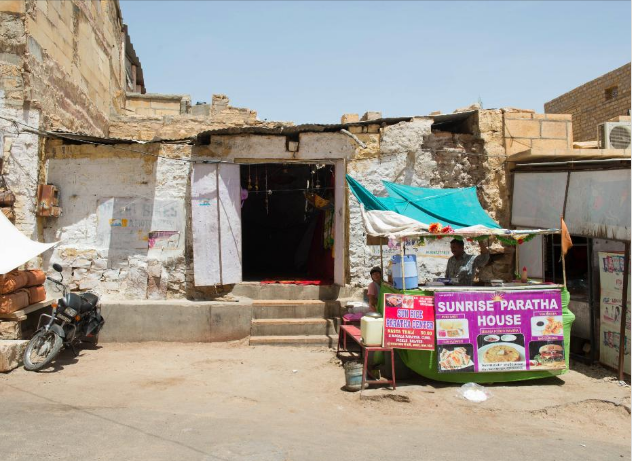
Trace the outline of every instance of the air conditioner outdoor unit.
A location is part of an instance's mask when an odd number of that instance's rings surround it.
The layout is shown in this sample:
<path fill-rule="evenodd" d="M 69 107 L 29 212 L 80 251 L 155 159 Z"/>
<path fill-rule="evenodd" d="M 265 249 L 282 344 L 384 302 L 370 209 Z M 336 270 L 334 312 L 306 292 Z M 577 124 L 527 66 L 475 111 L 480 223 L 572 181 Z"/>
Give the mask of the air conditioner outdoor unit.
<path fill-rule="evenodd" d="M 607 122 L 598 125 L 598 132 L 599 148 L 604 149 L 629 149 L 631 144 L 631 132 L 632 130 L 630 122 Z"/>

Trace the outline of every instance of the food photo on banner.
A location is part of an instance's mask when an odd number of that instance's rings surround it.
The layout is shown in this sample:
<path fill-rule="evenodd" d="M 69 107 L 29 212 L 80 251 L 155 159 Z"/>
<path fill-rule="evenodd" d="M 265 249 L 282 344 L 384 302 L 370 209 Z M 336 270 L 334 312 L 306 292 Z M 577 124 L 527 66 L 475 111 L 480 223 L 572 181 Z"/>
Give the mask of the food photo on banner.
<path fill-rule="evenodd" d="M 384 297 L 384 346 L 402 349 L 435 350 L 435 336 L 434 305 L 432 296 L 409 295 L 386 293 Z"/>
<path fill-rule="evenodd" d="M 516 371 L 555 369 L 563 369 L 565 365 L 563 342 L 562 304 L 560 292 L 555 290 L 500 292 L 435 292 L 435 306 L 438 371 L 442 373 Z"/>

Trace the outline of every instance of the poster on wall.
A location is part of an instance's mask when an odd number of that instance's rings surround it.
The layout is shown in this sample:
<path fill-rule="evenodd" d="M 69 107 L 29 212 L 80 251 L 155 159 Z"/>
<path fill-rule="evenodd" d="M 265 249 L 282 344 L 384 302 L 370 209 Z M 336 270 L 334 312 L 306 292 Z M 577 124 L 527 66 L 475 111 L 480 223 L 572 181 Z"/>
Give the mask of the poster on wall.
<path fill-rule="evenodd" d="M 438 371 L 442 373 L 516 371 L 562 369 L 566 366 L 565 359 L 561 295 L 559 290 L 535 290 L 508 292 L 435 292 L 435 306 Z"/>
<path fill-rule="evenodd" d="M 599 252 L 600 280 L 600 362 L 614 368 L 618 368 L 619 357 L 622 297 L 623 289 L 624 254 L 615 252 Z M 626 317 L 624 360 L 624 372 L 630 375 L 630 311 L 628 310 Z M 627 305 L 630 306 L 630 289 L 628 295 Z"/>
<path fill-rule="evenodd" d="M 433 296 L 423 296 L 386 293 L 384 297 L 384 346 L 402 349 L 435 350 L 435 330 Z"/>

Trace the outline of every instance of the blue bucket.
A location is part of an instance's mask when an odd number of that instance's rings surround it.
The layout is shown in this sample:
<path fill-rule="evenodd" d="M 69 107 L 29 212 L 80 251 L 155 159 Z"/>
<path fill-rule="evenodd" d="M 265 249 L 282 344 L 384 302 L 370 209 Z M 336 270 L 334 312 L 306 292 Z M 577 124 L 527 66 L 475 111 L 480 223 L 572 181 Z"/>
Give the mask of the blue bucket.
<path fill-rule="evenodd" d="M 345 376 L 345 383 L 346 381 L 345 389 L 353 392 L 361 390 L 362 380 L 363 364 L 359 362 L 348 362 L 344 364 Z"/>
<path fill-rule="evenodd" d="M 418 286 L 418 275 L 416 255 L 404 255 L 404 273 L 405 277 L 404 281 L 405 287 L 403 287 L 402 280 L 402 259 L 401 255 L 394 255 L 392 258 L 392 275 L 395 288 L 400 289 L 416 289 Z"/>

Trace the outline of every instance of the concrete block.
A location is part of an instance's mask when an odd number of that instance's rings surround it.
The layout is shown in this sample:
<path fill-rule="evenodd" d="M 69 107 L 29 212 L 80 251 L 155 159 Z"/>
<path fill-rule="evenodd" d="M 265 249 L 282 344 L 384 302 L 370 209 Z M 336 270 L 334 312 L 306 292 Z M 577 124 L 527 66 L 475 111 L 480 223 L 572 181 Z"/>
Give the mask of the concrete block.
<path fill-rule="evenodd" d="M 344 124 L 350 123 L 359 122 L 359 114 L 351 113 L 349 114 L 344 114 L 341 118 L 341 123 Z"/>
<path fill-rule="evenodd" d="M 532 119 L 534 114 L 529 112 L 509 112 L 505 113 L 505 118 L 506 120 L 519 119 Z"/>
<path fill-rule="evenodd" d="M 97 259 L 92 262 L 92 269 L 101 270 L 106 270 L 107 268 L 108 263 L 106 259 Z"/>
<path fill-rule="evenodd" d="M 532 141 L 531 139 L 523 139 L 506 138 L 506 154 L 511 155 L 531 149 Z"/>
<path fill-rule="evenodd" d="M 382 113 L 378 111 L 368 111 L 363 114 L 361 121 L 367 121 L 381 119 L 382 117 Z"/>
<path fill-rule="evenodd" d="M 566 139 L 533 139 L 532 142 L 532 151 L 538 151 L 551 152 L 557 150 L 564 150 L 568 148 L 568 144 Z"/>
<path fill-rule="evenodd" d="M 362 126 L 350 126 L 348 129 L 349 132 L 353 134 L 362 134 L 363 132 L 363 128 L 366 128 Z"/>
<path fill-rule="evenodd" d="M 293 152 L 297 152 L 299 149 L 299 143 L 295 141 L 289 141 L 288 144 L 288 151 Z"/>
<path fill-rule="evenodd" d="M 25 0 L 3 0 L 0 4 L 0 11 L 3 12 L 20 13 L 24 13 L 25 4 Z"/>
<path fill-rule="evenodd" d="M 252 306 L 243 304 L 234 303 L 227 305 L 213 305 L 210 310 L 211 316 L 211 322 L 210 341 L 215 342 L 228 341 L 241 339 L 250 335 L 252 316 Z"/>
<path fill-rule="evenodd" d="M 148 262 L 147 271 L 149 276 L 158 278 L 161 276 L 162 268 L 162 263 L 158 260 L 149 260 Z"/>
<path fill-rule="evenodd" d="M 566 139 L 567 135 L 566 127 L 567 123 L 566 122 L 548 121 L 543 121 L 541 125 L 541 134 L 542 138 L 547 138 Z"/>
<path fill-rule="evenodd" d="M 0 372 L 5 372 L 10 371 L 18 367 L 22 364 L 22 358 L 27 345 L 29 341 L 23 340 L 7 340 L 5 341 L 0 341 Z"/>
<path fill-rule="evenodd" d="M 102 306 L 103 315 L 107 320 L 100 337 L 103 342 L 132 342 L 155 341 L 178 342 L 206 342 L 236 340 L 249 336 L 252 316 L 251 304 L 246 303 L 238 303 L 224 304 L 208 302 L 196 302 L 185 300 L 167 301 L 103 301 Z"/>
<path fill-rule="evenodd" d="M 20 322 L 16 321 L 0 321 L 0 340 L 17 340 L 21 339 L 22 332 L 21 331 Z"/>
<path fill-rule="evenodd" d="M 108 269 L 110 270 L 106 270 L 103 272 L 103 276 L 104 280 L 109 281 L 119 280 L 120 269 Z"/>
<path fill-rule="evenodd" d="M 540 138 L 540 122 L 536 120 L 517 120 L 505 119 L 505 137 L 532 138 Z"/>

